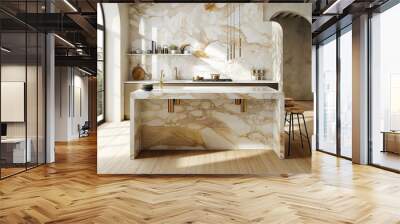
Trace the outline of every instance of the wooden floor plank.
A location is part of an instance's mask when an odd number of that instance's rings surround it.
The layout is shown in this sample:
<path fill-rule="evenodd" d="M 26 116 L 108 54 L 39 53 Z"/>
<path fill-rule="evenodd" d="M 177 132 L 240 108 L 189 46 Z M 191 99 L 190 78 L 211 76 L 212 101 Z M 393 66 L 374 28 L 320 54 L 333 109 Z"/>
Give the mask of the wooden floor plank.
<path fill-rule="evenodd" d="M 57 144 L 56 157 L 57 163 L 46 165 L 0 181 L 0 223 L 213 223 L 400 223 L 400 175 L 368 166 L 354 165 L 349 161 L 315 151 L 312 160 L 312 173 L 306 174 L 265 176 L 247 175 L 170 175 L 166 176 L 104 175 L 96 175 L 96 137 L 90 137 L 67 144 Z"/>
<path fill-rule="evenodd" d="M 294 147 L 300 156 L 294 156 L 289 159 L 280 159 L 272 149 L 258 150 L 144 150 L 139 154 L 138 158 L 131 159 L 129 125 L 129 121 L 105 123 L 98 128 L 98 134 L 99 138 L 98 147 L 98 165 L 97 169 L 99 174 L 257 174 L 262 175 L 288 173 L 301 173 L 310 172 L 311 168 L 310 156 L 308 150 L 301 149 L 301 147 Z M 118 138 L 113 137 L 117 128 L 118 130 Z M 301 144 L 298 138 L 296 142 L 295 146 Z M 303 150 L 307 154 L 300 154 Z"/>

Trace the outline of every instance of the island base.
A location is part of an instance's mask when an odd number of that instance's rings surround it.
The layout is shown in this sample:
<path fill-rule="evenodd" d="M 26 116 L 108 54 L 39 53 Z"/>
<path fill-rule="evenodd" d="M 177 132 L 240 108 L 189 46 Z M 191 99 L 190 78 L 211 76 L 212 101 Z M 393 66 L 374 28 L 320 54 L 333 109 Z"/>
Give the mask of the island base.
<path fill-rule="evenodd" d="M 139 158 L 141 152 L 145 150 L 273 150 L 280 158 L 284 158 L 284 148 L 282 138 L 282 106 L 280 101 L 275 99 L 159 99 L 136 99 L 131 102 L 133 116 L 131 128 L 131 159 Z"/>

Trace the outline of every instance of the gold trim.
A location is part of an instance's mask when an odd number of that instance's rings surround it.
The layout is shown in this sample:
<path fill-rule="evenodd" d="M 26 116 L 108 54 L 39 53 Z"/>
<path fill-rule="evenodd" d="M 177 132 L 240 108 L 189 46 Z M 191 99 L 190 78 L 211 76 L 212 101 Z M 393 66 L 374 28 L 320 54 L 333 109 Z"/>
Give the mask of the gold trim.
<path fill-rule="evenodd" d="M 174 99 L 175 105 L 180 105 L 182 103 L 181 100 L 182 99 Z"/>
<path fill-rule="evenodd" d="M 247 99 L 242 99 L 241 102 L 240 106 L 241 110 L 241 112 L 247 112 Z"/>
<path fill-rule="evenodd" d="M 168 99 L 168 111 L 169 113 L 173 113 L 174 111 L 174 99 Z"/>

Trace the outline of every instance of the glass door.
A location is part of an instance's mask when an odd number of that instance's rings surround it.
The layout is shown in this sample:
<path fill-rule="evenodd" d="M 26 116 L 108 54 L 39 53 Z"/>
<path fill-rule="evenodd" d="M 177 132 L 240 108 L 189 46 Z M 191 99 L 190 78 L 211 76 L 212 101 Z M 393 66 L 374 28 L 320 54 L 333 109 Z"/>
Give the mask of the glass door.
<path fill-rule="evenodd" d="M 0 156 L 0 179 L 16 174 L 39 165 L 45 163 L 45 116 L 45 66 L 46 54 L 45 49 L 46 41 L 45 34 L 12 17 L 7 14 L 0 12 L 0 17 L 10 21 L 10 23 L 0 23 L 0 96 L 0 112 L 1 133 Z M 35 1 L 33 2 L 23 2 L 17 3 L 21 11 L 21 17 L 25 13 L 42 13 L 46 9 L 41 7 L 46 2 L 42 1 Z M 3 6 L 3 1 L 0 6 Z"/>
<path fill-rule="evenodd" d="M 372 143 L 370 150 L 370 162 L 374 165 L 394 170 L 400 171 L 400 102 L 399 98 L 400 94 L 400 65 L 399 61 L 400 43 L 400 32 L 397 27 L 400 20 L 400 3 L 387 10 L 375 15 L 371 18 L 371 64 L 372 68 L 370 82 L 370 119 L 371 123 L 370 128 L 370 139 Z"/>
<path fill-rule="evenodd" d="M 352 157 L 352 26 L 349 25 L 318 45 L 317 54 L 317 68 L 318 73 L 317 82 L 317 145 L 318 150 L 349 159 Z"/>
<path fill-rule="evenodd" d="M 340 108 L 340 155 L 348 158 L 352 158 L 352 34 L 351 25 L 341 31 L 341 35 L 339 39 L 340 51 L 339 49 L 340 55 Z"/>
<path fill-rule="evenodd" d="M 318 88 L 317 95 L 318 118 L 317 121 L 317 149 L 323 151 L 334 154 L 336 154 L 337 148 L 337 125 L 336 120 L 337 82 L 337 68 L 336 64 L 337 56 L 336 34 L 319 45 L 317 51 L 318 74 L 317 83 Z"/>
<path fill-rule="evenodd" d="M 27 73 L 28 69 L 27 64 L 27 37 L 26 32 L 2 32 L 1 35 L 1 84 L 0 88 L 1 102 L 0 108 L 1 112 L 1 143 L 0 147 L 1 153 L 1 178 L 7 177 L 26 170 L 27 163 L 31 163 L 31 141 L 27 141 L 27 124 L 26 109 Z"/>

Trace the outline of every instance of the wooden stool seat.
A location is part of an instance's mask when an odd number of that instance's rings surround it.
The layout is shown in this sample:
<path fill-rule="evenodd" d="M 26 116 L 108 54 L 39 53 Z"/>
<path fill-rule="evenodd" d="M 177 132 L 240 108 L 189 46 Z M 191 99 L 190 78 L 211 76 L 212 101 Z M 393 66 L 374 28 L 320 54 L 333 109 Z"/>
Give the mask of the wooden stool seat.
<path fill-rule="evenodd" d="M 290 107 L 294 107 L 295 105 L 294 100 L 291 98 L 285 98 L 285 108 Z"/>
<path fill-rule="evenodd" d="M 302 108 L 300 107 L 289 107 L 285 109 L 287 110 L 286 111 L 291 113 L 298 114 L 302 114 L 306 111 Z"/>
<path fill-rule="evenodd" d="M 285 98 L 285 101 L 294 101 L 293 98 Z"/>
<path fill-rule="evenodd" d="M 296 106 L 295 105 L 294 103 L 289 102 L 285 102 L 285 108 L 292 107 Z"/>

